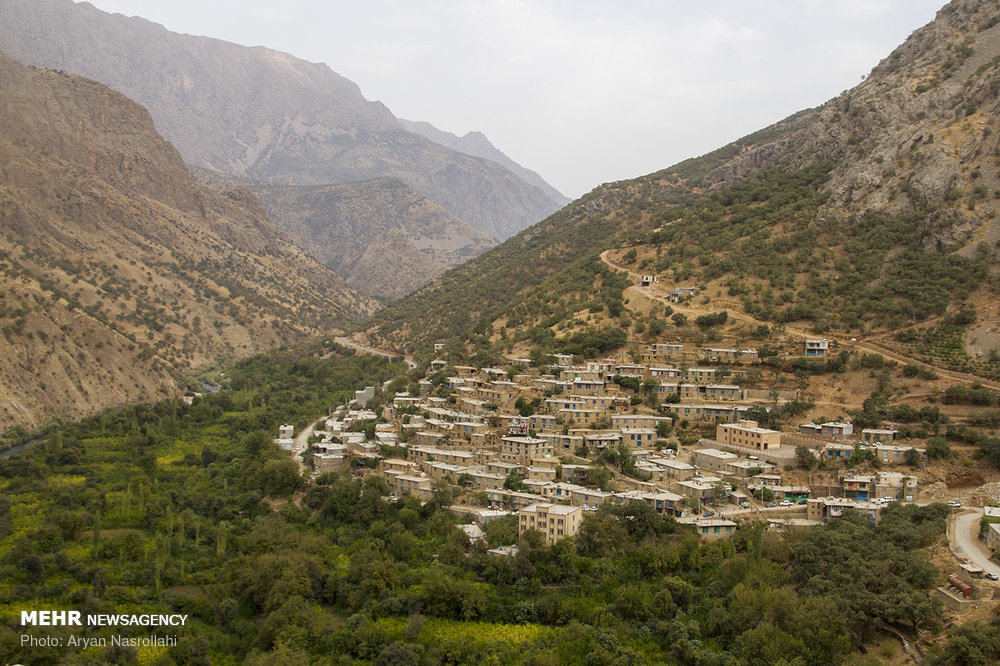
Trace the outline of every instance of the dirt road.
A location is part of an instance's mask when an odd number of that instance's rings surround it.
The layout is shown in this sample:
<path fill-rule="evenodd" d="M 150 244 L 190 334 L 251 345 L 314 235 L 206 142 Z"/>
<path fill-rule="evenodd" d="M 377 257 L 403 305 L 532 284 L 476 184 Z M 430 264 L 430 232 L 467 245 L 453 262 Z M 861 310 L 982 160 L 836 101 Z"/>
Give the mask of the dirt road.
<path fill-rule="evenodd" d="M 715 300 L 706 307 L 700 307 L 689 303 L 681 304 L 670 304 L 674 311 L 682 313 L 691 318 L 716 312 L 722 309 L 726 310 L 730 318 L 752 324 L 774 326 L 773 322 L 758 319 L 739 310 L 740 305 L 732 301 L 723 301 Z M 928 365 L 924 362 L 872 342 L 855 340 L 844 344 L 858 350 L 880 354 L 886 358 L 901 364 Z M 938 375 L 967 385 L 976 384 L 996 390 L 1000 390 L 1000 383 L 970 374 L 962 373 L 933 366 Z M 666 294 L 657 290 L 657 284 L 650 287 L 628 287 L 629 296 L 638 295 L 659 304 L 666 303 Z M 799 339 L 816 338 L 816 334 L 809 331 L 785 324 L 782 328 L 782 332 Z M 614 270 L 624 272 L 630 277 L 636 275 L 625 267 L 610 260 L 609 256 L 610 250 L 605 250 L 600 255 L 601 261 Z"/>
<path fill-rule="evenodd" d="M 401 355 L 396 353 L 380 350 L 357 343 L 345 337 L 339 337 L 335 339 L 339 344 L 351 347 L 363 352 L 393 358 Z M 403 357 L 404 361 L 410 369 L 415 369 L 418 365 L 410 359 Z"/>
<path fill-rule="evenodd" d="M 302 430 L 302 431 L 293 437 L 293 446 L 291 454 L 300 467 L 300 473 L 307 474 L 313 471 L 303 461 L 301 454 L 308 448 L 308 440 L 315 430 L 317 425 L 322 421 L 325 421 L 326 417 L 321 417 Z"/>

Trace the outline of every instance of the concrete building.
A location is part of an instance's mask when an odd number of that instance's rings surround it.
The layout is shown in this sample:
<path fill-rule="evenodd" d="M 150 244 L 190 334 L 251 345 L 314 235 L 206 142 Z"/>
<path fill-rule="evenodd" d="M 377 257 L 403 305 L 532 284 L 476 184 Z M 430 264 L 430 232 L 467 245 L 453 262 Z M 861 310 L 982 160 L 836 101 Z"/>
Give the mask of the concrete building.
<path fill-rule="evenodd" d="M 704 387 L 703 396 L 709 400 L 732 401 L 743 400 L 743 391 L 738 385 L 713 384 L 709 384 Z"/>
<path fill-rule="evenodd" d="M 721 418 L 730 421 L 737 421 L 744 417 L 748 407 L 744 405 L 736 405 L 726 402 L 719 402 L 714 404 L 674 404 L 668 403 L 661 405 L 662 410 L 677 419 L 693 419 L 703 421 L 714 421 Z"/>
<path fill-rule="evenodd" d="M 716 376 L 717 370 L 716 368 L 690 368 L 686 371 L 685 378 L 690 382 L 706 384 L 714 382 Z"/>
<path fill-rule="evenodd" d="M 812 498 L 806 501 L 807 511 L 807 520 L 826 522 L 831 519 L 842 516 L 845 512 L 854 511 L 871 522 L 877 523 L 880 519 L 881 504 L 864 501 L 855 501 L 844 498 L 824 497 L 826 498 Z"/>
<path fill-rule="evenodd" d="M 780 447 L 781 441 L 781 432 L 757 427 L 757 421 L 742 420 L 736 423 L 719 424 L 716 429 L 716 440 L 725 445 L 745 447 L 763 451 Z"/>
<path fill-rule="evenodd" d="M 906 452 L 915 447 L 892 445 L 875 445 L 869 449 L 875 454 L 876 458 L 884 464 L 901 464 L 905 462 Z"/>
<path fill-rule="evenodd" d="M 612 426 L 617 429 L 628 428 L 651 428 L 655 430 L 659 423 L 665 423 L 669 426 L 672 422 L 671 417 L 637 414 L 615 414 L 611 416 Z"/>
<path fill-rule="evenodd" d="M 861 436 L 862 440 L 872 443 L 888 443 L 894 441 L 897 435 L 897 431 L 892 429 L 866 428 L 861 430 Z"/>
<path fill-rule="evenodd" d="M 703 500 L 707 500 L 712 498 L 716 490 L 716 484 L 722 479 L 718 477 L 694 477 L 690 479 L 675 482 L 674 487 L 677 492 L 686 497 L 697 498 Z"/>
<path fill-rule="evenodd" d="M 712 448 L 705 448 L 692 451 L 691 456 L 692 463 L 696 466 L 703 469 L 718 472 L 727 471 L 727 465 L 736 461 L 740 458 L 733 453 L 727 452 Z"/>
<path fill-rule="evenodd" d="M 732 535 L 738 525 L 734 522 L 729 520 L 718 518 L 691 517 L 677 519 L 680 523 L 693 526 L 698 535 L 704 539 L 711 540 L 727 537 Z"/>
<path fill-rule="evenodd" d="M 500 456 L 502 460 L 519 464 L 523 466 L 528 466 L 532 458 L 548 455 L 552 455 L 552 445 L 548 439 L 529 437 L 518 437 L 506 436 L 501 438 L 501 447 Z"/>
<path fill-rule="evenodd" d="M 827 458 L 845 459 L 850 458 L 854 450 L 854 446 L 850 444 L 832 443 L 823 448 L 821 455 Z"/>
<path fill-rule="evenodd" d="M 657 438 L 656 431 L 650 428 L 632 428 L 624 427 L 620 429 L 621 435 L 621 440 L 630 448 L 650 448 L 654 446 Z"/>
<path fill-rule="evenodd" d="M 582 435 L 566 435 L 549 432 L 541 434 L 541 438 L 548 440 L 552 451 L 555 455 L 575 454 L 578 448 L 584 446 L 585 443 Z"/>
<path fill-rule="evenodd" d="M 876 488 L 876 477 L 851 473 L 848 473 L 843 479 L 844 498 L 865 501 L 875 498 Z"/>
<path fill-rule="evenodd" d="M 746 460 L 736 460 L 726 464 L 724 472 L 726 471 L 737 477 L 749 479 L 757 475 L 750 473 L 755 471 L 759 474 L 764 473 L 774 469 L 774 465 L 762 461 Z"/>
<path fill-rule="evenodd" d="M 988 526 L 986 536 L 986 546 L 995 554 L 1000 548 L 1000 524 L 996 523 L 989 523 Z"/>
<path fill-rule="evenodd" d="M 875 482 L 874 497 L 879 498 L 888 498 L 900 501 L 912 501 L 916 495 L 918 484 L 917 476 L 907 475 L 897 472 L 878 472 Z"/>
<path fill-rule="evenodd" d="M 656 491 L 635 490 L 624 492 L 616 493 L 609 499 L 623 504 L 633 501 L 642 502 L 661 515 L 677 516 L 683 512 L 681 505 L 683 497 L 674 493 L 663 491 Z"/>
<path fill-rule="evenodd" d="M 552 545 L 564 538 L 576 534 L 582 521 L 583 511 L 579 506 L 570 506 L 558 504 L 534 503 L 520 510 L 518 516 L 519 536 L 531 529 L 539 531 L 544 537 L 547 545 Z"/>
<path fill-rule="evenodd" d="M 829 341 L 826 339 L 807 339 L 804 344 L 804 355 L 808 357 L 811 356 L 824 356 L 827 354 L 829 347 Z"/>
<path fill-rule="evenodd" d="M 662 481 L 687 480 L 694 476 L 697 470 L 693 465 L 672 458 L 652 457 L 647 460 L 647 464 L 654 466 L 658 469 L 653 475 L 653 481 Z"/>
<path fill-rule="evenodd" d="M 411 495 L 422 501 L 429 500 L 433 493 L 432 487 L 433 481 L 429 476 L 421 475 L 403 474 L 388 472 L 385 475 L 390 489 L 399 497 Z"/>
<path fill-rule="evenodd" d="M 847 437 L 853 434 L 853 426 L 851 423 L 839 422 L 829 422 L 821 424 L 822 434 L 824 436 L 838 438 Z"/>

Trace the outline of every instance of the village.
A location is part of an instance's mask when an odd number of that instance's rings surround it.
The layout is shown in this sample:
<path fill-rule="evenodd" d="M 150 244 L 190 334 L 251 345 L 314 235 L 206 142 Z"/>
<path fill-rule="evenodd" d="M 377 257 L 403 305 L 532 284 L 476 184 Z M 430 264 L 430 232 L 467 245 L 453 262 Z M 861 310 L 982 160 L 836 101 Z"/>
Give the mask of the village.
<path fill-rule="evenodd" d="M 916 501 L 919 476 L 902 471 L 925 456 L 922 444 L 900 441 L 894 427 L 856 429 L 848 422 L 802 423 L 779 431 L 762 427 L 750 417 L 767 406 L 801 398 L 796 391 L 745 388 L 719 382 L 757 361 L 758 350 L 661 344 L 649 345 L 638 364 L 609 359 L 582 361 L 566 354 L 552 354 L 549 367 L 532 369 L 530 359 L 513 359 L 507 367 L 452 366 L 440 359 L 432 360 L 418 390 L 376 396 L 390 388 L 369 386 L 315 424 L 315 430 L 297 436 L 292 425 L 283 425 L 276 443 L 302 459 L 315 475 L 355 472 L 382 475 L 396 500 L 410 495 L 424 502 L 443 489 L 451 493 L 455 507 L 482 522 L 516 513 L 519 531 L 538 530 L 549 545 L 576 533 L 586 513 L 606 503 L 641 502 L 692 527 L 706 540 L 730 536 L 741 519 L 765 520 L 775 529 L 818 524 L 852 511 L 877 524 L 887 503 Z M 862 451 L 879 467 L 861 474 L 840 464 Z M 806 340 L 800 354 L 811 357 L 827 355 L 828 340 Z M 682 444 L 676 435 L 681 424 L 705 435 Z M 989 548 L 997 548 L 1000 532 L 995 524 L 988 534 Z M 805 473 L 814 466 L 827 467 L 827 473 Z M 476 539 L 478 527 L 472 523 L 466 530 Z M 688 365 L 693 358 L 706 362 L 704 366 Z"/>

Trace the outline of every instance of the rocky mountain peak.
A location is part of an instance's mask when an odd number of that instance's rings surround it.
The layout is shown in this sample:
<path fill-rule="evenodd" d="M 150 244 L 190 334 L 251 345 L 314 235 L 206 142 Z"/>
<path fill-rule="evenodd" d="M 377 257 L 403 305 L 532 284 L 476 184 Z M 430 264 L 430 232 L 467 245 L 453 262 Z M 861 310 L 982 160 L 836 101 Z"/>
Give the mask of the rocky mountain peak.
<path fill-rule="evenodd" d="M 1000 188 L 996 167 L 1000 100 L 1000 10 L 994 3 L 955 0 L 942 9 L 935 20 L 914 33 L 875 68 L 861 84 L 817 108 L 802 112 L 768 129 L 734 145 L 735 155 L 707 173 L 701 183 L 715 187 L 731 185 L 754 173 L 773 168 L 794 169 L 821 162 L 834 164 L 829 184 L 830 198 L 822 214 L 836 216 L 877 213 L 895 216 L 924 210 L 929 214 L 927 247 L 942 251 L 971 250 L 968 242 L 1000 238 L 1000 231 L 992 224 L 996 208 L 992 194 Z M 934 210 L 961 198 L 968 206 L 949 206 L 947 213 Z"/>

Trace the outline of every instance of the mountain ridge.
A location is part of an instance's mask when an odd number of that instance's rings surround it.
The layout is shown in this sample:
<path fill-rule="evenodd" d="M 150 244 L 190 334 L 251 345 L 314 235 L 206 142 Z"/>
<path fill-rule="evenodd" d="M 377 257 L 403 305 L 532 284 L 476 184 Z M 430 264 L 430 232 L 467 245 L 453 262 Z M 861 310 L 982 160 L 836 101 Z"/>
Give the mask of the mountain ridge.
<path fill-rule="evenodd" d="M 178 394 L 182 373 L 221 355 L 243 356 L 306 337 L 336 331 L 350 318 L 371 314 L 378 304 L 349 290 L 338 277 L 308 257 L 271 224 L 254 196 L 244 189 L 217 193 L 201 186 L 185 166 L 176 150 L 156 133 L 149 113 L 121 94 L 83 77 L 29 68 L 0 53 L 0 84 L 5 92 L 0 119 L 0 427 L 37 424 L 51 417 L 73 418 L 119 403 L 151 401 Z"/>
<path fill-rule="evenodd" d="M 399 121 L 405 129 L 452 149 L 472 156 L 490 160 L 499 164 L 520 177 L 526 182 L 540 189 L 552 200 L 561 205 L 569 204 L 571 200 L 545 181 L 540 175 L 516 162 L 493 145 L 486 135 L 478 131 L 471 131 L 460 137 L 452 133 L 439 129 L 427 121 L 413 121 L 400 118 Z"/>
<path fill-rule="evenodd" d="M 383 178 L 344 184 L 301 186 L 276 185 L 221 176 L 213 172 L 197 170 L 198 177 L 216 189 L 243 187 L 258 195 L 271 221 L 316 259 L 342 276 L 351 288 L 376 299 L 394 299 L 408 294 L 447 270 L 496 245 L 493 239 L 468 225 L 448 211 L 420 195 L 397 179 Z"/>
<path fill-rule="evenodd" d="M 320 185 L 395 177 L 481 231 L 497 239 L 507 237 L 559 208 L 557 203 L 498 164 L 453 151 L 405 130 L 383 104 L 366 100 L 356 85 L 322 64 L 310 63 L 264 47 L 245 47 L 213 39 L 175 34 L 148 20 L 104 13 L 86 3 L 75 5 L 69 0 L 2 0 L 0 10 L 0 47 L 28 64 L 66 70 L 104 82 L 149 108 L 161 133 L 175 145 L 190 165 L 277 184 Z"/>
<path fill-rule="evenodd" d="M 748 313 L 777 322 L 802 320 L 821 333 L 837 326 L 856 335 L 873 327 L 890 334 L 899 327 L 934 320 L 959 307 L 995 310 L 997 221 L 1000 174 L 995 165 L 1000 117 L 1000 7 L 954 0 L 877 66 L 862 84 L 815 108 L 805 110 L 703 156 L 636 179 L 603 185 L 536 225 L 378 314 L 368 333 L 382 343 L 416 351 L 439 339 L 461 342 L 488 363 L 500 350 L 548 345 L 586 326 L 631 326 L 618 320 L 624 297 L 607 289 L 596 255 L 617 248 L 616 260 L 630 258 L 630 271 L 656 274 L 662 284 L 699 284 L 706 303 L 735 298 Z"/>

